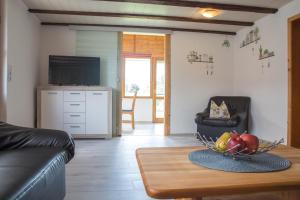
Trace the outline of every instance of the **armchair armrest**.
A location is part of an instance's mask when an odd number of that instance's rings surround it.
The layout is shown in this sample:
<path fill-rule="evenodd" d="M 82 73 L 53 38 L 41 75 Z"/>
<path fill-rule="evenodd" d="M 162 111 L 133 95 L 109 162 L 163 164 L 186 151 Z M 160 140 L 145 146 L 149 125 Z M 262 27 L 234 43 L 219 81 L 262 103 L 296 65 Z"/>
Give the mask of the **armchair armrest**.
<path fill-rule="evenodd" d="M 231 116 L 230 119 L 230 120 L 234 120 L 239 121 L 240 119 L 240 114 L 235 114 Z"/>
<path fill-rule="evenodd" d="M 75 152 L 75 144 L 73 140 L 70 135 L 63 131 L 43 129 L 28 128 L 15 126 L 2 122 L 0 122 L 0 150 L 9 150 L 26 148 L 43 147 L 56 148 L 60 148 L 66 152 L 66 158 L 65 163 L 69 162 L 74 156 Z"/>
<path fill-rule="evenodd" d="M 206 118 L 209 117 L 209 113 L 206 111 L 202 112 L 196 114 L 195 122 L 197 123 L 201 123 L 205 117 Z"/>

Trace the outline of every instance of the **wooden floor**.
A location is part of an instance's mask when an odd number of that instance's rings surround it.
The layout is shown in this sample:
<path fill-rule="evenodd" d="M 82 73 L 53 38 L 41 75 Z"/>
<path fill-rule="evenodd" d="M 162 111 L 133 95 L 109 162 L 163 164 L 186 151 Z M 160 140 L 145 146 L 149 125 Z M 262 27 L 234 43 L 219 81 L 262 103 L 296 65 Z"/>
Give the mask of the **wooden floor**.
<path fill-rule="evenodd" d="M 154 136 L 152 135 L 159 136 L 163 136 L 164 134 L 164 124 L 162 123 L 148 123 L 136 122 L 135 125 L 135 129 L 132 129 L 132 128 L 130 124 L 123 123 L 122 126 L 122 135 L 139 136 Z"/>
<path fill-rule="evenodd" d="M 75 157 L 66 167 L 66 173 L 67 193 L 66 200 L 142 200 L 146 200 L 150 199 L 145 192 L 135 157 L 135 150 L 140 147 L 161 147 L 184 146 L 195 146 L 199 144 L 195 138 L 191 136 L 174 136 L 170 137 L 156 136 L 124 136 L 121 138 L 116 138 L 109 140 L 76 140 L 76 153 Z"/>

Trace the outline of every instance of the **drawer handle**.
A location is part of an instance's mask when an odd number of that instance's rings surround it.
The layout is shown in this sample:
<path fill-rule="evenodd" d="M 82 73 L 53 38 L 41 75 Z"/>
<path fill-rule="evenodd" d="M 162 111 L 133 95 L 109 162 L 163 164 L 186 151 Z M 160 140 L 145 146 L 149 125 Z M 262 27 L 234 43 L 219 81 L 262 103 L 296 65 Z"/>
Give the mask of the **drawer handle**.
<path fill-rule="evenodd" d="M 80 106 L 80 104 L 70 104 L 70 106 Z"/>
<path fill-rule="evenodd" d="M 57 95 L 57 92 L 48 92 L 48 94 L 55 95 Z"/>
<path fill-rule="evenodd" d="M 70 115 L 70 117 L 80 117 L 80 115 Z"/>
<path fill-rule="evenodd" d="M 93 95 L 102 95 L 102 93 L 93 93 Z"/>
<path fill-rule="evenodd" d="M 70 128 L 80 128 L 80 126 L 70 126 Z"/>
<path fill-rule="evenodd" d="M 72 95 L 80 95 L 80 93 L 69 93 Z"/>

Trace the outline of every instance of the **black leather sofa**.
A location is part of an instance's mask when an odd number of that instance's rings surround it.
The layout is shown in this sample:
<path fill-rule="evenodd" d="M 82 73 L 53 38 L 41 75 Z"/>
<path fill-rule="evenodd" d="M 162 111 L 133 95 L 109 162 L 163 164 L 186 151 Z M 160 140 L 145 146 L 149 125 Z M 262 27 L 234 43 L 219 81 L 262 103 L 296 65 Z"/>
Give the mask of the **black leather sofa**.
<path fill-rule="evenodd" d="M 210 98 L 209 102 L 206 108 L 203 112 L 196 114 L 195 121 L 197 125 L 197 132 L 206 137 L 209 138 L 211 137 L 214 140 L 219 137 L 226 131 L 236 131 L 242 133 L 249 130 L 248 128 L 249 119 L 250 99 L 249 97 L 235 96 L 216 96 Z M 216 102 L 217 105 L 220 105 L 224 101 L 228 107 L 231 117 L 230 119 L 215 119 L 209 117 L 210 109 L 210 104 L 212 100 Z"/>
<path fill-rule="evenodd" d="M 62 200 L 65 196 L 65 164 L 69 162 L 73 157 L 75 147 L 73 139 L 66 133 L 62 131 L 19 127 L 0 122 L 0 200 Z"/>

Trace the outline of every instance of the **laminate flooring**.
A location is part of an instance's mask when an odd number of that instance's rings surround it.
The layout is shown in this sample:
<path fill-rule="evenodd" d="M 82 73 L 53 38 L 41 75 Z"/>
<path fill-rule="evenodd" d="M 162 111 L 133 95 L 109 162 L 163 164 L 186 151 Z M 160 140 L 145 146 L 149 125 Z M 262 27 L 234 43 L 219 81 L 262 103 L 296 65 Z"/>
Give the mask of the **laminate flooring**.
<path fill-rule="evenodd" d="M 76 153 L 74 158 L 66 167 L 66 183 L 67 191 L 66 200 L 148 200 L 150 199 L 145 192 L 136 160 L 135 153 L 135 149 L 142 147 L 160 147 L 193 146 L 200 145 L 193 135 L 188 135 L 186 136 L 171 136 L 167 137 L 161 136 L 125 136 L 108 140 L 76 140 Z"/>
<path fill-rule="evenodd" d="M 136 122 L 135 125 L 135 129 L 132 129 L 131 124 L 125 123 L 122 124 L 122 133 L 123 135 L 140 136 L 154 136 L 152 135 L 159 136 L 163 136 L 164 134 L 164 124 L 162 123 L 146 123 Z"/>

